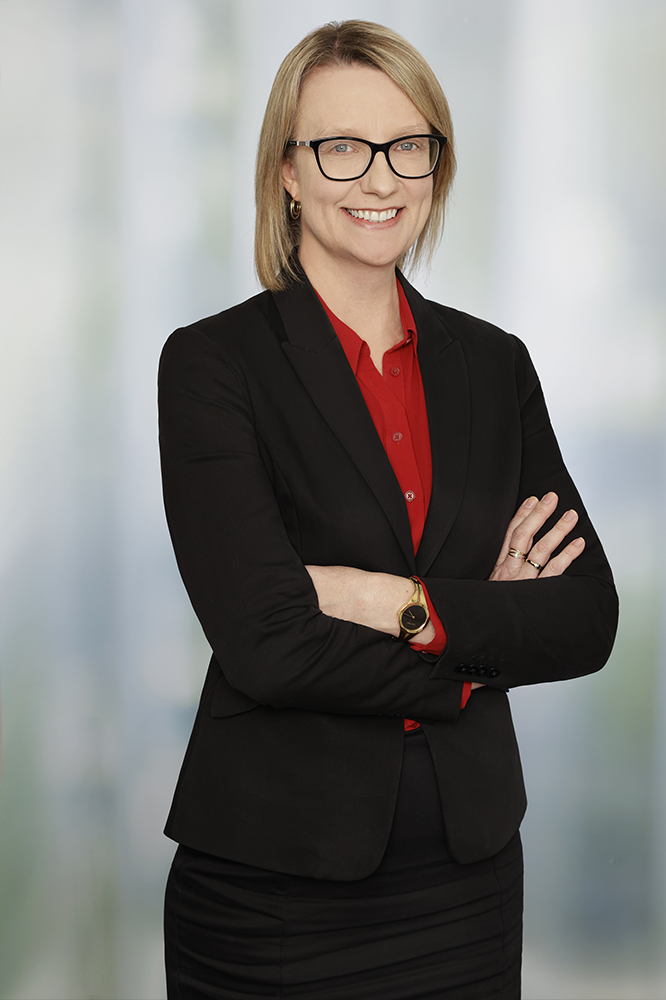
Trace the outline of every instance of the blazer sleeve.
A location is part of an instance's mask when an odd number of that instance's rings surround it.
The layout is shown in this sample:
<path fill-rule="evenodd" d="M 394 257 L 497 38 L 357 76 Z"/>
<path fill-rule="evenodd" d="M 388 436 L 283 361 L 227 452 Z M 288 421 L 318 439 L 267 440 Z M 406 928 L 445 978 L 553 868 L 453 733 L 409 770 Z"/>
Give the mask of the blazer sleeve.
<path fill-rule="evenodd" d="M 243 365 L 197 326 L 174 332 L 163 349 L 159 373 L 160 444 L 165 509 L 178 565 L 195 611 L 216 658 L 230 684 L 262 704 L 334 713 L 392 715 L 453 721 L 460 709 L 462 678 L 431 677 L 432 666 L 408 645 L 366 627 L 325 616 L 318 609 L 315 588 L 288 536 L 261 451 Z"/>
<path fill-rule="evenodd" d="M 475 680 L 502 688 L 566 679 L 595 672 L 605 665 L 612 649 L 618 620 L 618 602 L 608 561 L 580 497 L 565 466 L 549 418 L 541 387 L 525 346 L 516 338 L 512 338 L 516 352 L 516 377 L 521 397 L 522 456 L 518 503 L 530 495 L 541 496 L 551 489 L 559 495 L 558 509 L 536 537 L 543 535 L 568 508 L 579 512 L 579 521 L 570 538 L 582 536 L 587 544 L 583 552 L 560 577 L 508 582 L 424 578 L 428 591 L 446 629 L 448 644 L 433 669 L 433 676 Z"/>

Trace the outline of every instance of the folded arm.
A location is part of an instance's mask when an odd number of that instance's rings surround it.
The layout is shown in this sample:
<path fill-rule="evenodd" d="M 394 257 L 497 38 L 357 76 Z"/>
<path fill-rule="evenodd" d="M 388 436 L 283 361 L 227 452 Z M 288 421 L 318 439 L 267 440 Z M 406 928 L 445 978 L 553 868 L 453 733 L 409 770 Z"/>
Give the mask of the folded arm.
<path fill-rule="evenodd" d="M 536 497 L 528 497 L 521 505 L 509 524 L 496 564 L 489 579 L 496 582 L 551 578 L 561 575 L 584 550 L 584 539 L 577 537 L 569 542 L 557 556 L 552 555 L 577 524 L 578 516 L 574 510 L 567 510 L 549 531 L 535 543 L 535 537 L 557 506 L 557 496 L 549 491 L 539 502 Z M 317 592 L 320 610 L 327 615 L 382 631 L 395 638 L 399 635 L 398 611 L 412 597 L 413 585 L 411 579 L 383 573 L 374 573 L 343 566 L 311 566 L 307 568 Z M 409 640 L 413 646 L 429 645 L 435 637 L 435 629 L 430 621 L 424 630 Z M 478 682 L 472 682 L 472 689 L 484 686 Z"/>

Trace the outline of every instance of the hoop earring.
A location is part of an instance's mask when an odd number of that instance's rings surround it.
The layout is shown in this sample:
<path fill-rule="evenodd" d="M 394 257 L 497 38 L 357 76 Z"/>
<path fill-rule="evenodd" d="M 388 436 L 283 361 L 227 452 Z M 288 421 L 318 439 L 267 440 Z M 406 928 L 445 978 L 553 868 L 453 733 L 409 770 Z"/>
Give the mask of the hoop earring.
<path fill-rule="evenodd" d="M 292 198 L 289 207 L 289 211 L 292 219 L 296 220 L 300 217 L 301 211 L 301 203 Z"/>

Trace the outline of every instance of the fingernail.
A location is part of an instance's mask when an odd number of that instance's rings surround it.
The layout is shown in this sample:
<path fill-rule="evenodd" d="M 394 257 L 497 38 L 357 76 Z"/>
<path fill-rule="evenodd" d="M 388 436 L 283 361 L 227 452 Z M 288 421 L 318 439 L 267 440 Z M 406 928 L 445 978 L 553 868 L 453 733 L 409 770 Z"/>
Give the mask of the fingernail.
<path fill-rule="evenodd" d="M 528 509 L 532 509 L 538 502 L 536 497 L 532 496 L 533 497 L 529 497 L 524 501 L 523 506 Z"/>
<path fill-rule="evenodd" d="M 546 504 L 550 504 L 554 502 L 556 498 L 555 494 L 551 492 L 547 493 L 542 499 L 542 503 Z"/>
<path fill-rule="evenodd" d="M 582 547 L 584 544 L 584 538 L 580 537 L 576 539 L 571 543 L 577 547 Z"/>
<path fill-rule="evenodd" d="M 573 521 L 576 516 L 576 512 L 573 510 L 569 510 L 564 514 L 562 519 L 565 521 Z"/>

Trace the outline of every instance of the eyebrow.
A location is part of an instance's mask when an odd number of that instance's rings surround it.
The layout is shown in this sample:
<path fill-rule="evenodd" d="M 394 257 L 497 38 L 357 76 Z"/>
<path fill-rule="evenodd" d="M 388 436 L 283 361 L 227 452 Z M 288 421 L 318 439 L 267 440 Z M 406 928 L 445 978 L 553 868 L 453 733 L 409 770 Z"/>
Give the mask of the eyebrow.
<path fill-rule="evenodd" d="M 338 125 L 335 125 L 322 129 L 315 130 L 320 133 L 320 137 L 347 137 L 367 138 L 363 136 L 357 135 L 354 129 L 345 128 Z M 421 125 L 408 125 L 404 126 L 400 129 L 395 130 L 394 137 L 399 138 L 403 136 L 418 134 L 429 134 L 430 126 L 426 123 L 425 128 Z"/>

